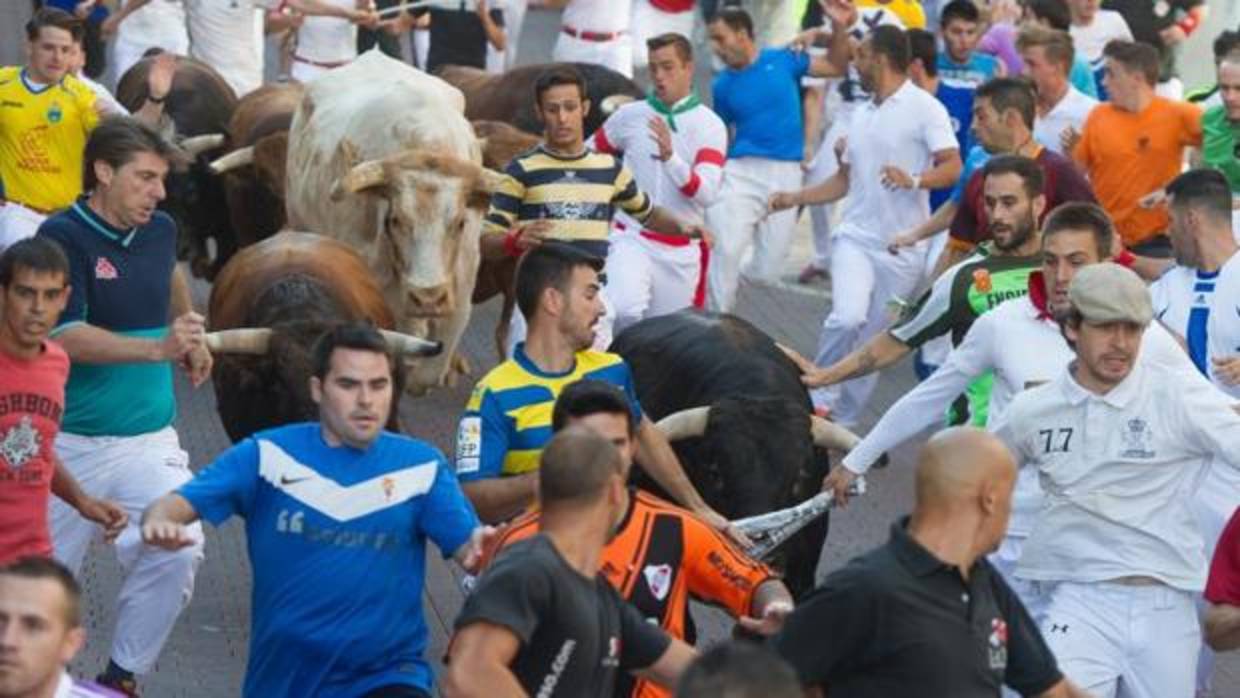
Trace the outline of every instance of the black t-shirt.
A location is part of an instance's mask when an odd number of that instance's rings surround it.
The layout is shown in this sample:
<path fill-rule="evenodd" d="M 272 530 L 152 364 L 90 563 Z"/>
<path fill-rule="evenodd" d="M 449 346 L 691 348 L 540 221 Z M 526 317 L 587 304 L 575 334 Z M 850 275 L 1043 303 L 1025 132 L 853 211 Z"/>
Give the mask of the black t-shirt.
<path fill-rule="evenodd" d="M 485 69 L 488 40 L 481 20 L 475 11 L 469 9 L 449 10 L 433 8 L 425 11 L 431 14 L 430 31 L 426 71 L 432 73 L 443 65 L 453 64 Z M 489 13 L 493 21 L 503 27 L 503 11 L 492 8 Z"/>
<path fill-rule="evenodd" d="M 825 687 L 832 698 L 888 698 L 938 696 L 957 698 L 998 698 L 1003 683 L 1026 696 L 1042 694 L 1063 678 L 1035 623 L 1000 575 L 983 559 L 976 562 L 966 582 L 957 569 L 940 562 L 905 532 L 907 520 L 895 524 L 888 544 L 856 559 L 830 576 L 790 616 L 782 632 L 771 641 L 775 650 L 795 667 L 804 684 Z"/>
<path fill-rule="evenodd" d="M 482 621 L 510 628 L 521 640 L 521 649 L 510 668 L 529 695 L 607 698 L 613 696 L 618 671 L 631 671 L 651 666 L 667 649 L 672 639 L 659 628 L 647 622 L 637 610 L 623 600 L 601 575 L 590 581 L 568 565 L 546 536 L 540 534 L 507 547 L 480 579 L 473 593 L 467 598 L 455 624 L 457 631 L 473 623 Z"/>

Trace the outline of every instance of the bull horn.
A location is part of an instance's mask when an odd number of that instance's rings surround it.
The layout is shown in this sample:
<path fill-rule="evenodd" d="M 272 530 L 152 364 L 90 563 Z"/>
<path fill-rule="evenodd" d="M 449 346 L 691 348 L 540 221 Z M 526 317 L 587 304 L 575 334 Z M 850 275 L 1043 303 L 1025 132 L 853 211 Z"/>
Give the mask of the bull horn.
<path fill-rule="evenodd" d="M 681 410 L 666 416 L 659 420 L 656 425 L 665 435 L 669 441 L 704 436 L 710 412 L 710 407 L 698 407 Z"/>
<path fill-rule="evenodd" d="M 397 353 L 410 357 L 432 357 L 441 354 L 443 346 L 441 342 L 428 340 L 411 335 L 388 330 L 380 330 L 390 348 Z"/>
<path fill-rule="evenodd" d="M 205 339 L 207 348 L 213 353 L 220 354 L 230 353 L 236 354 L 262 355 L 267 353 L 272 331 L 267 328 L 238 328 L 218 331 L 207 333 Z"/>
<path fill-rule="evenodd" d="M 847 452 L 852 450 L 861 439 L 856 434 L 845 428 L 816 415 L 810 415 L 813 443 L 817 446 L 826 449 Z"/>
<path fill-rule="evenodd" d="M 623 105 L 636 101 L 635 97 L 625 94 L 615 94 L 607 97 L 602 100 L 600 104 L 601 112 L 605 115 L 610 115 L 619 109 Z"/>
<path fill-rule="evenodd" d="M 248 146 L 230 152 L 213 161 L 209 165 L 210 169 L 216 174 L 221 174 L 225 172 L 252 164 L 254 157 L 254 146 Z"/>
<path fill-rule="evenodd" d="M 347 193 L 355 193 L 365 189 L 385 184 L 387 180 L 387 175 L 383 163 L 377 160 L 368 160 L 352 167 L 347 174 L 337 180 L 331 195 L 332 200 L 337 200 Z"/>
<path fill-rule="evenodd" d="M 179 145 L 190 157 L 196 157 L 203 153 L 223 145 L 226 139 L 226 135 L 215 133 L 184 138 Z"/>

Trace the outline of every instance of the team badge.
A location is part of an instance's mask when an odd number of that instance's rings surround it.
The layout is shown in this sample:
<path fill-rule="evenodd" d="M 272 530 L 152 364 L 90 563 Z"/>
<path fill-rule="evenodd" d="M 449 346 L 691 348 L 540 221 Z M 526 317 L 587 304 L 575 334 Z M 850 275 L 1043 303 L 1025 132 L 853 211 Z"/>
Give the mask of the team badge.
<path fill-rule="evenodd" d="M 118 279 L 119 275 L 114 265 L 105 257 L 98 257 L 95 267 L 95 279 L 112 280 Z"/>
<path fill-rule="evenodd" d="M 383 491 L 385 500 L 390 502 L 394 494 L 396 485 L 394 479 L 390 477 L 384 477 L 381 481 L 381 487 Z"/>
<path fill-rule="evenodd" d="M 980 293 L 990 293 L 993 289 L 993 279 L 988 269 L 975 269 L 972 273 L 973 281 L 975 286 Z"/>
<path fill-rule="evenodd" d="M 1008 628 L 1006 622 L 1000 618 L 993 618 L 991 622 L 991 629 L 988 638 L 988 656 L 990 670 L 1001 670 L 1006 668 L 1007 662 Z"/>
<path fill-rule="evenodd" d="M 63 116 L 63 111 L 58 102 L 53 102 L 49 107 L 46 116 L 49 123 L 56 124 L 62 120 Z"/>
<path fill-rule="evenodd" d="M 1166 0 L 1158 0 L 1154 5 L 1154 12 L 1157 17 L 1166 17 L 1172 8 Z"/>
<path fill-rule="evenodd" d="M 33 428 L 31 417 L 23 416 L 19 423 L 10 428 L 0 441 L 0 454 L 14 470 L 23 466 L 38 454 L 41 440 L 41 435 Z"/>
<path fill-rule="evenodd" d="M 1120 455 L 1126 458 L 1149 459 L 1155 457 L 1155 452 L 1149 448 L 1152 437 L 1152 433 L 1145 421 L 1139 418 L 1135 418 L 1127 421 L 1122 437 L 1124 445 L 1124 449 Z"/>
<path fill-rule="evenodd" d="M 657 600 L 661 601 L 665 600 L 670 590 L 672 573 L 670 566 L 666 564 L 660 565 L 647 565 L 643 571 L 643 574 L 649 587 L 651 592 Z"/>
<path fill-rule="evenodd" d="M 458 474 L 477 472 L 480 466 L 481 446 L 482 439 L 481 416 L 469 416 L 461 420 L 458 429 L 456 449 L 456 470 Z"/>

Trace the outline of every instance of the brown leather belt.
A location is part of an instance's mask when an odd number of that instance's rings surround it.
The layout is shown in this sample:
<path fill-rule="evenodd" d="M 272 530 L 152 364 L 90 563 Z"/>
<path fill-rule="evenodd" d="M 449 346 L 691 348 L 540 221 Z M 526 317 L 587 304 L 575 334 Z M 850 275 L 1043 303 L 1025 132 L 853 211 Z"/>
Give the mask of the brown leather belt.
<path fill-rule="evenodd" d="M 583 30 L 579 30 L 569 25 L 562 25 L 561 30 L 570 36 L 587 41 L 596 42 L 609 42 L 619 38 L 625 35 L 626 31 L 603 33 Z"/>
<path fill-rule="evenodd" d="M 334 69 L 348 64 L 352 61 L 326 62 L 320 62 L 304 58 L 294 54 L 292 58 L 294 61 L 311 65 L 317 67 L 328 69 Z"/>
<path fill-rule="evenodd" d="M 1138 586 L 1142 587 L 1149 586 L 1165 586 L 1164 582 L 1153 577 L 1142 575 L 1134 575 L 1115 578 L 1107 580 L 1110 583 L 1128 586 Z"/>

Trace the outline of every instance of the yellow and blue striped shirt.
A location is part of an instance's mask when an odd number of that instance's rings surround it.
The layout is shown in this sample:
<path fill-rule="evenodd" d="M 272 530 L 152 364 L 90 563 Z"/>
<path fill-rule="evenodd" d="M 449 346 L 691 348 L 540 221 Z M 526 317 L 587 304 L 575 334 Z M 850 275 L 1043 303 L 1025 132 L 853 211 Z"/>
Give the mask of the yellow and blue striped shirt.
<path fill-rule="evenodd" d="M 555 400 L 567 385 L 583 379 L 601 380 L 620 387 L 628 398 L 635 418 L 640 420 L 642 413 L 629 368 L 620 355 L 592 350 L 577 352 L 574 366 L 569 371 L 553 374 L 543 372 L 524 354 L 524 344 L 518 344 L 511 358 L 490 371 L 474 388 L 458 428 L 455 465 L 458 478 L 463 482 L 526 473 L 537 469 L 540 452 L 552 435 L 552 416 Z"/>
<path fill-rule="evenodd" d="M 549 237 L 560 240 L 606 242 L 614 208 L 619 207 L 639 221 L 645 221 L 653 207 L 650 198 L 638 188 L 631 172 L 612 154 L 586 151 L 580 156 L 567 158 L 553 154 L 539 146 L 513 159 L 505 170 L 506 175 L 500 188 L 493 196 L 485 223 L 485 232 L 503 234 L 516 225 L 544 219 L 554 223 Z"/>

